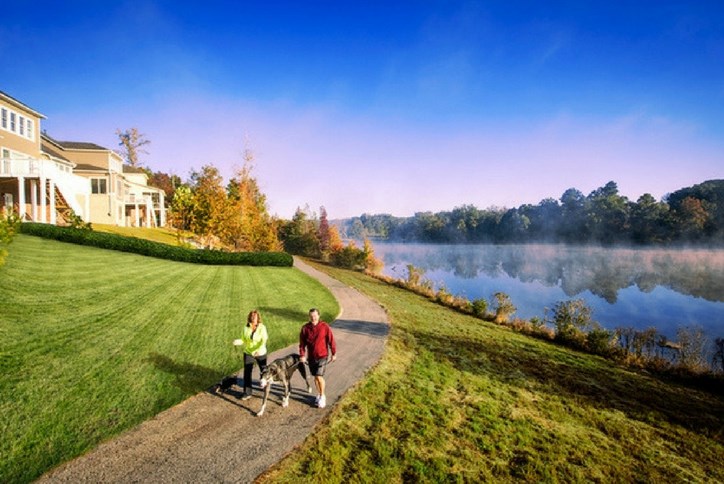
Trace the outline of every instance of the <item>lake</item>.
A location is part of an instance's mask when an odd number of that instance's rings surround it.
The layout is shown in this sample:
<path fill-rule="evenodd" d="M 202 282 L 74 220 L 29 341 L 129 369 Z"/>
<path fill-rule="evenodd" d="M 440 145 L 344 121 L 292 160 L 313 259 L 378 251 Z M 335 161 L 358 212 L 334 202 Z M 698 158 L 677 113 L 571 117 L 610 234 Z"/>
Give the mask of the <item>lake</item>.
<path fill-rule="evenodd" d="M 397 278 L 407 279 L 407 263 L 425 271 L 424 277 L 432 282 L 436 289 L 444 287 L 453 294 L 463 296 L 470 300 L 485 298 L 491 304 L 493 293 L 501 291 L 509 295 L 517 309 L 515 316 L 527 319 L 535 316 L 544 317 L 546 308 L 552 308 L 556 302 L 582 298 L 593 310 L 593 319 L 609 330 L 618 327 L 655 328 L 669 339 L 675 340 L 678 326 L 701 327 L 712 342 L 715 337 L 724 337 L 724 249 L 608 248 L 549 244 L 513 245 L 453 245 L 384 243 L 376 242 L 374 246 L 376 256 L 384 261 L 384 274 Z"/>

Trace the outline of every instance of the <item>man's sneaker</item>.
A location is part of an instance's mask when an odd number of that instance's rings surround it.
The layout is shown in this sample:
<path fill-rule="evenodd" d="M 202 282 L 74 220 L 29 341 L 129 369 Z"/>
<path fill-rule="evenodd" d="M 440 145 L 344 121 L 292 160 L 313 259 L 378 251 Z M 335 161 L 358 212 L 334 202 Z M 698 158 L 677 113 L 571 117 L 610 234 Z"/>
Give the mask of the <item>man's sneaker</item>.
<path fill-rule="evenodd" d="M 322 396 L 320 396 L 317 406 L 320 408 L 325 408 L 326 406 L 326 398 L 323 394 Z"/>
<path fill-rule="evenodd" d="M 317 395 L 314 402 L 315 406 L 318 406 L 321 396 L 322 395 Z"/>
<path fill-rule="evenodd" d="M 242 401 L 244 401 L 248 400 L 253 396 L 250 394 L 244 394 L 241 398 Z"/>

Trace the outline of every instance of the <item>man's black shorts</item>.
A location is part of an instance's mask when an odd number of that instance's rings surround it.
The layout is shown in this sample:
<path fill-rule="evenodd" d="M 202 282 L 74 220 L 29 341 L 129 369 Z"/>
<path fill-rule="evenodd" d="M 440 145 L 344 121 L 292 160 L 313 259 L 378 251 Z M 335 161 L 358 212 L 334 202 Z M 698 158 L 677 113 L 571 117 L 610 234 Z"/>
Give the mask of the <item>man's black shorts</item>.
<path fill-rule="evenodd" d="M 328 362 L 328 357 L 323 358 L 318 360 L 310 359 L 308 361 L 309 368 L 312 376 L 324 376 L 326 366 Z"/>

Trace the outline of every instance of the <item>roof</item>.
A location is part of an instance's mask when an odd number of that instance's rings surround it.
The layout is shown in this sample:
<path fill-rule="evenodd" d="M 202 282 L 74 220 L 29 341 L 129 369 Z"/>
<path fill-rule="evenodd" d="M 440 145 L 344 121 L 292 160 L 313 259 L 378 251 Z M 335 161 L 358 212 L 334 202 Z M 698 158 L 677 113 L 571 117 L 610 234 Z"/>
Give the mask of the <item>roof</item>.
<path fill-rule="evenodd" d="M 89 164 L 77 164 L 74 170 L 75 171 L 96 171 L 107 172 L 108 170 L 104 168 Z"/>
<path fill-rule="evenodd" d="M 111 151 L 106 148 L 101 146 L 94 143 L 86 142 L 64 141 L 56 141 L 60 146 L 65 149 L 80 150 L 96 150 Z"/>
<path fill-rule="evenodd" d="M 70 162 L 67 158 L 62 155 L 58 150 L 54 149 L 53 145 L 47 142 L 45 138 L 41 136 L 41 151 L 55 158 Z"/>
<path fill-rule="evenodd" d="M 0 98 L 12 105 L 19 108 L 24 110 L 42 119 L 46 119 L 46 116 L 29 107 L 18 100 L 9 95 L 2 91 L 0 91 Z"/>
<path fill-rule="evenodd" d="M 146 174 L 146 171 L 142 168 L 124 164 L 123 167 L 123 172 L 125 173 L 129 173 Z"/>

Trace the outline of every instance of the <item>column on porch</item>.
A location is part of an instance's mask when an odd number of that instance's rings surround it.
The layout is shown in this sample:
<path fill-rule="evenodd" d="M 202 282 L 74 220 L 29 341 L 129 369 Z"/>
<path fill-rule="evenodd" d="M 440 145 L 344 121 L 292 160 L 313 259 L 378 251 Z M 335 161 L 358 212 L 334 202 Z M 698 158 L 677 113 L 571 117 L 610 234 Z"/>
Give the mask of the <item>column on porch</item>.
<path fill-rule="evenodd" d="M 55 193 L 55 184 L 53 179 L 50 179 L 49 182 L 50 204 L 50 223 L 56 226 L 57 222 L 56 206 Z"/>
<path fill-rule="evenodd" d="M 162 228 L 166 226 L 166 222 L 165 199 L 165 194 L 162 190 L 159 195 L 160 204 L 159 205 L 159 224 Z"/>
<path fill-rule="evenodd" d="M 47 205 L 46 192 L 47 182 L 46 178 L 42 177 L 40 179 L 40 206 L 41 208 L 39 221 L 42 223 L 45 223 L 47 219 L 46 217 L 47 213 Z"/>
<path fill-rule="evenodd" d="M 147 229 L 152 227 L 153 203 L 153 202 L 152 198 L 150 195 L 146 197 L 146 225 Z"/>
<path fill-rule="evenodd" d="M 38 213 L 39 209 L 38 204 L 38 192 L 37 194 L 38 187 L 38 183 L 36 179 L 30 179 L 31 199 L 31 219 L 34 223 L 38 221 Z"/>
<path fill-rule="evenodd" d="M 26 209 L 25 204 L 26 204 L 25 193 L 25 178 L 22 176 L 18 176 L 18 215 L 22 221 L 24 218 L 26 213 Z"/>
<path fill-rule="evenodd" d="M 136 201 L 134 206 L 135 206 L 134 214 L 135 218 L 135 227 L 139 227 L 140 226 L 139 213 L 139 206 L 137 201 Z"/>

